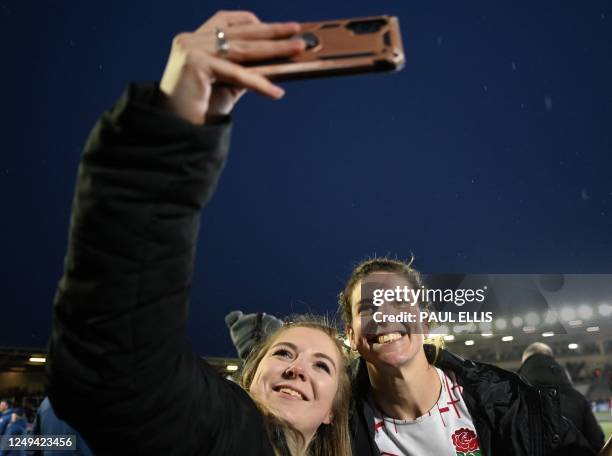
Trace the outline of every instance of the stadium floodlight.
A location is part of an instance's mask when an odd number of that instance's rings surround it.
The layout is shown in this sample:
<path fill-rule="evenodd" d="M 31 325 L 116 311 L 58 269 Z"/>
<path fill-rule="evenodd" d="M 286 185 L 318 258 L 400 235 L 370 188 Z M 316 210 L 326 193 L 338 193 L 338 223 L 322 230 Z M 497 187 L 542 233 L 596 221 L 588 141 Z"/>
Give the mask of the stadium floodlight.
<path fill-rule="evenodd" d="M 455 336 L 453 335 L 446 335 L 442 338 L 447 342 L 451 342 L 455 340 Z"/>
<path fill-rule="evenodd" d="M 46 358 L 44 357 L 33 356 L 29 358 L 29 362 L 36 363 L 44 363 L 46 362 Z"/>
<path fill-rule="evenodd" d="M 599 305 L 598 310 L 601 316 L 606 317 L 612 315 L 612 305 L 611 305 L 607 303 L 601 303 L 603 304 Z"/>
<path fill-rule="evenodd" d="M 526 314 L 525 319 L 525 323 L 529 326 L 537 326 L 540 322 L 541 321 L 540 317 L 537 313 L 533 312 L 530 312 Z"/>
<path fill-rule="evenodd" d="M 554 332 L 544 332 L 543 334 L 542 332 L 542 337 L 552 337 L 554 336 Z"/>
<path fill-rule="evenodd" d="M 499 330 L 505 330 L 507 327 L 507 321 L 503 318 L 498 318 L 495 323 L 495 327 Z"/>
<path fill-rule="evenodd" d="M 576 317 L 576 313 L 575 311 L 572 307 L 566 306 L 561 310 L 560 314 L 561 318 L 566 321 L 574 320 Z"/>
<path fill-rule="evenodd" d="M 569 325 L 573 327 L 580 326 L 584 323 L 583 322 L 582 320 L 572 320 L 568 322 Z"/>
<path fill-rule="evenodd" d="M 545 318 L 545 323 L 551 325 L 555 324 L 558 320 L 558 316 L 556 312 L 554 311 L 548 311 L 548 312 Z"/>
<path fill-rule="evenodd" d="M 582 304 L 577 310 L 577 313 L 578 317 L 584 320 L 586 320 L 590 319 L 593 315 L 593 311 L 592 307 L 586 304 Z"/>
<path fill-rule="evenodd" d="M 568 346 L 569 349 L 574 350 L 578 348 L 578 344 L 576 343 L 570 343 Z"/>
<path fill-rule="evenodd" d="M 500 339 L 504 342 L 514 341 L 514 337 L 512 336 L 505 336 Z"/>
<path fill-rule="evenodd" d="M 238 370 L 239 368 L 239 366 L 235 364 L 229 364 L 226 366 L 226 370 L 230 372 L 234 372 Z"/>
<path fill-rule="evenodd" d="M 589 332 L 595 332 L 599 331 L 600 328 L 597 326 L 592 326 L 594 327 L 590 327 L 586 328 L 586 331 Z"/>
<path fill-rule="evenodd" d="M 481 336 L 485 338 L 489 338 L 493 336 L 493 333 L 487 332 L 489 333 L 481 333 Z"/>
<path fill-rule="evenodd" d="M 523 320 L 521 317 L 517 316 L 516 316 L 512 318 L 511 322 L 513 326 L 518 328 L 519 327 L 523 325 Z"/>
<path fill-rule="evenodd" d="M 465 343 L 466 346 L 471 346 L 475 344 L 475 341 L 473 340 L 466 340 Z"/>

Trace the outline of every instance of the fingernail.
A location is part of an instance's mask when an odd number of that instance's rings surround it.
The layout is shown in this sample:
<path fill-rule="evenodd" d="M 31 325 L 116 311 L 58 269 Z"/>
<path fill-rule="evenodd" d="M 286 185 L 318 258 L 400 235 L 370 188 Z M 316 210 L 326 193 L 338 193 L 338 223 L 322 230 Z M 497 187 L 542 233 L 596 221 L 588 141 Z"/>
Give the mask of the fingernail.
<path fill-rule="evenodd" d="M 274 96 L 278 99 L 282 98 L 285 94 L 285 91 L 281 88 L 277 86 L 275 86 L 274 91 Z"/>

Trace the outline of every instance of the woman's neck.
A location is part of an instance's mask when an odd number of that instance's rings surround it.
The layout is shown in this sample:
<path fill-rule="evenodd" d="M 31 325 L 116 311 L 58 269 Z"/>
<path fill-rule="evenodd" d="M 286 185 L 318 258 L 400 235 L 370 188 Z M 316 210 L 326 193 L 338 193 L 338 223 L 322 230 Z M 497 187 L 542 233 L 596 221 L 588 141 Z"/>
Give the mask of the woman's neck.
<path fill-rule="evenodd" d="M 391 367 L 379 368 L 368 362 L 367 366 L 371 387 L 372 398 L 379 409 L 388 417 L 403 420 L 414 420 L 428 412 L 438 400 L 441 392 L 441 383 L 437 372 L 434 366 L 430 365 L 423 351 L 412 360 L 397 368 Z"/>
<path fill-rule="evenodd" d="M 307 439 L 304 434 L 294 429 L 290 431 L 285 429 L 285 437 L 289 451 L 290 456 L 305 456 L 311 441 L 314 435 L 310 435 Z"/>

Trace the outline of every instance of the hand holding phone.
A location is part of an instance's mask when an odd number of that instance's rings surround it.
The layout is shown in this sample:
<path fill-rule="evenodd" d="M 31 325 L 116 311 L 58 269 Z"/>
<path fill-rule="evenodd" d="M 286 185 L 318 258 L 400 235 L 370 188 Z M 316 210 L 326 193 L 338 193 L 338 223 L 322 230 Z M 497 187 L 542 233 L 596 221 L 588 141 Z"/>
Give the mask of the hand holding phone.
<path fill-rule="evenodd" d="M 271 60 L 250 62 L 246 65 L 251 71 L 264 76 L 273 81 L 284 81 L 352 74 L 400 70 L 404 65 L 404 55 L 398 19 L 392 16 L 376 16 L 370 17 L 306 23 L 300 24 L 301 32 L 295 37 L 305 40 L 306 50 L 295 55 Z"/>

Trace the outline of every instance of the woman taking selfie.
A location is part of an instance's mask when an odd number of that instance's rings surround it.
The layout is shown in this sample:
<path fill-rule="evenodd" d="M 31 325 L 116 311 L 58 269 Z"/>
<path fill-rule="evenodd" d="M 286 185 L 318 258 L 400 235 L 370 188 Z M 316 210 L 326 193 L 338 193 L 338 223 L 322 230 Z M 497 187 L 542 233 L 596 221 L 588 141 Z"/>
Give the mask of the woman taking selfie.
<path fill-rule="evenodd" d="M 248 12 L 219 12 L 193 33 L 184 33 L 176 36 L 160 85 L 132 85 L 113 108 L 102 116 L 87 143 L 79 169 L 64 273 L 55 298 L 53 331 L 49 347 L 48 392 L 58 416 L 73 425 L 84 437 L 95 454 L 344 455 L 350 454 L 348 426 L 349 381 L 342 347 L 333 329 L 322 323 L 303 321 L 282 327 L 251 354 L 241 385 L 224 379 L 192 351 L 184 336 L 200 212 L 213 192 L 227 156 L 230 126 L 227 115 L 246 89 L 278 100 L 283 94 L 282 88 L 240 66 L 241 62 L 289 56 L 305 49 L 302 40 L 289 39 L 300 30 L 296 23 L 265 24 Z"/>

